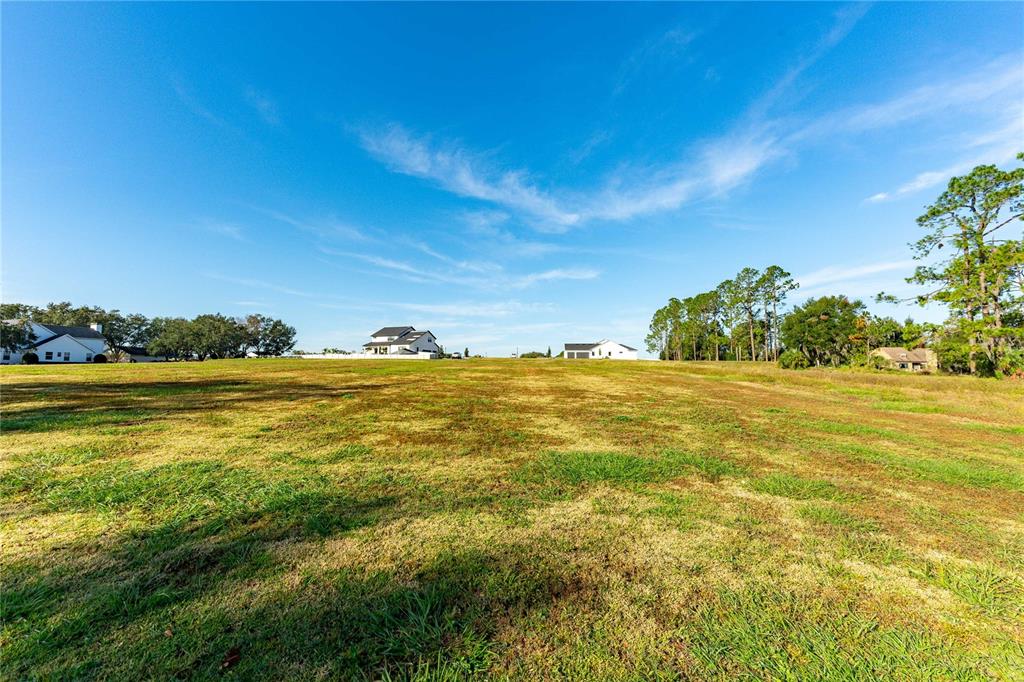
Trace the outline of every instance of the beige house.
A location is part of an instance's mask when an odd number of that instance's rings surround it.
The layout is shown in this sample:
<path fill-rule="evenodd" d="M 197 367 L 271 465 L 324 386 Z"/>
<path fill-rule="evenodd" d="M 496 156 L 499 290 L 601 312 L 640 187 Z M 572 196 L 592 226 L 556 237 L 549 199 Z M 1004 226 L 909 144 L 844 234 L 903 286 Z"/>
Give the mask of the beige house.
<path fill-rule="evenodd" d="M 883 347 L 871 351 L 870 356 L 882 358 L 888 364 L 890 368 L 913 372 L 925 372 L 938 371 L 937 358 L 935 352 L 929 349 L 921 348 L 910 350 L 900 347 Z"/>

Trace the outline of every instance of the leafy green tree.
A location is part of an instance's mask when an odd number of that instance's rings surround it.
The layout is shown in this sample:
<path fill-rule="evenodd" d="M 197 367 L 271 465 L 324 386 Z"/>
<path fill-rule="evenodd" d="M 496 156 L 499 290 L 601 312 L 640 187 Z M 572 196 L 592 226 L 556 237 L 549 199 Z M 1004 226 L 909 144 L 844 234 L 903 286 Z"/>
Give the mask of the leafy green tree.
<path fill-rule="evenodd" d="M 257 354 L 263 357 L 277 357 L 283 355 L 292 349 L 295 345 L 296 329 L 286 324 L 282 320 L 274 319 L 262 327 L 257 350 Z"/>
<path fill-rule="evenodd" d="M 929 325 L 914 322 L 914 320 L 908 317 L 904 322 L 900 331 L 900 345 L 910 349 L 923 347 L 926 343 L 926 339 L 930 334 Z"/>
<path fill-rule="evenodd" d="M 966 339 L 969 373 L 978 373 L 978 353 L 982 354 L 990 371 L 1003 373 L 1003 358 L 1024 336 L 1024 328 L 1006 325 L 1007 315 L 1019 311 L 1024 305 L 1024 242 L 1014 230 L 1024 216 L 1024 167 L 1004 171 L 993 165 L 981 165 L 964 176 L 952 178 L 944 192 L 916 221 L 927 233 L 912 246 L 915 258 L 921 260 L 934 258 L 940 251 L 949 255 L 934 262 L 918 266 L 908 282 L 931 288 L 915 298 L 921 304 L 936 301 L 949 305 L 959 332 L 953 336 Z M 879 299 L 894 301 L 895 297 L 882 293 Z"/>
<path fill-rule="evenodd" d="M 866 352 L 882 347 L 903 346 L 903 326 L 892 317 L 881 317 L 865 316 L 865 321 L 863 337 L 866 343 Z"/>
<path fill-rule="evenodd" d="M 25 320 L 19 320 L 15 319 L 10 321 L 0 321 L 0 349 L 9 352 L 14 352 L 29 347 L 33 342 L 37 340 L 30 324 Z"/>
<path fill-rule="evenodd" d="M 95 316 L 94 321 L 102 323 L 102 333 L 106 341 L 111 354 L 111 360 L 117 360 L 123 353 L 122 349 L 127 346 L 146 346 L 149 340 L 150 330 L 150 321 L 142 314 L 130 314 L 124 315 L 116 310 L 111 311 L 105 311 Z"/>
<path fill-rule="evenodd" d="M 109 314 L 103 308 L 91 306 L 75 306 L 69 302 L 65 301 L 57 303 L 50 302 L 44 308 L 38 309 L 33 318 L 34 321 L 44 324 L 54 324 L 68 326 L 87 326 L 95 322 L 101 322 Z"/>
<path fill-rule="evenodd" d="M 2 303 L 0 306 L 0 320 L 35 320 L 39 310 L 39 307 L 18 303 Z"/>
<path fill-rule="evenodd" d="M 196 355 L 192 323 L 182 318 L 154 318 L 150 325 L 150 340 L 147 346 L 147 351 L 150 355 L 178 359 L 188 359 Z"/>
<path fill-rule="evenodd" d="M 232 319 L 220 314 L 204 314 L 196 317 L 189 325 L 193 340 L 193 350 L 199 359 L 213 358 L 218 359 L 243 356 L 247 341 L 246 331 L 242 325 Z"/>
<path fill-rule="evenodd" d="M 844 296 L 825 296 L 817 299 L 811 298 L 802 306 L 797 307 L 782 320 L 781 331 L 782 341 L 787 348 L 800 351 L 814 366 L 829 365 L 836 366 L 846 363 L 852 358 L 857 346 L 856 339 L 861 328 L 859 323 L 866 311 L 862 302 L 858 300 L 852 301 Z"/>
<path fill-rule="evenodd" d="M 469 350 L 467 346 L 465 349 L 464 347 L 463 357 L 465 358 L 469 358 Z"/>

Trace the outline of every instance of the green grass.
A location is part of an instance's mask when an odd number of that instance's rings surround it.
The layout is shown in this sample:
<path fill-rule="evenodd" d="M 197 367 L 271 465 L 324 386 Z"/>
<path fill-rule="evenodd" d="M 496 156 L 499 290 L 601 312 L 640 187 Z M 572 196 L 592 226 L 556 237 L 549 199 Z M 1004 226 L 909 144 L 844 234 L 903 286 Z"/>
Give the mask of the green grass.
<path fill-rule="evenodd" d="M 1024 491 L 1024 474 L 1018 469 L 1010 466 L 998 467 L 983 461 L 946 458 L 916 457 L 884 451 L 877 448 L 852 444 L 847 444 L 841 447 L 846 452 L 867 462 L 876 463 L 895 471 L 902 476 L 913 477 L 958 486 L 965 486 L 979 488 L 1000 488 L 1020 492 Z"/>
<path fill-rule="evenodd" d="M 1024 386 L 1011 382 L 818 370 L 795 372 L 738 363 L 587 363 L 485 360 L 425 363 L 270 360 L 170 364 L 0 368 L 0 535 L 0 671 L 9 679 L 364 679 L 371 680 L 742 679 L 1015 679 L 1023 668 L 1024 540 Z"/>
<path fill-rule="evenodd" d="M 751 488 L 757 492 L 799 500 L 821 499 L 834 500 L 842 499 L 850 496 L 841 491 L 838 487 L 828 481 L 808 479 L 785 473 L 774 473 L 751 481 Z"/>
<path fill-rule="evenodd" d="M 723 477 L 740 475 L 746 472 L 745 468 L 730 461 L 712 456 L 671 450 L 649 456 L 608 452 L 555 452 L 543 453 L 518 473 L 518 479 L 527 482 L 540 482 L 557 481 L 576 486 L 590 483 L 633 484 L 661 482 L 695 473 L 711 481 L 716 481 Z"/>
<path fill-rule="evenodd" d="M 878 523 L 871 520 L 860 518 L 838 507 L 822 505 L 803 506 L 799 511 L 799 516 L 815 523 L 833 527 L 842 531 L 851 532 L 876 532 L 880 530 Z"/>

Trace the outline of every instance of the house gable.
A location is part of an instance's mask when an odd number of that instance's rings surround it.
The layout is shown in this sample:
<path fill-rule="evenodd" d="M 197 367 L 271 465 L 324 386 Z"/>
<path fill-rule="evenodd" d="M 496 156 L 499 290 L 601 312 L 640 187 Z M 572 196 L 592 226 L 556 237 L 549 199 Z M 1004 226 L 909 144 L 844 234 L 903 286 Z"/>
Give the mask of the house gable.
<path fill-rule="evenodd" d="M 637 359 L 637 349 L 606 339 L 593 343 L 564 343 L 564 357 L 568 359 L 623 359 L 633 360 Z"/>

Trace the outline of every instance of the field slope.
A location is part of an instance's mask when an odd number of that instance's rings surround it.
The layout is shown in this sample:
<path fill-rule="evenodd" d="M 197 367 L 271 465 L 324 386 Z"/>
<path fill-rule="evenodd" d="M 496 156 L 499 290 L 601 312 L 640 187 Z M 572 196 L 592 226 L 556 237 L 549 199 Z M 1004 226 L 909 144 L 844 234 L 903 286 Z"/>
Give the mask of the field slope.
<path fill-rule="evenodd" d="M 791 372 L 742 365 L 485 360 L 422 363 L 277 360 L 122 366 L 14 367 L 0 369 L 0 493 L 3 513 L 1 674 L 8 678 L 89 678 L 456 679 L 482 677 L 522 679 L 1021 679 L 1024 668 L 1024 386 L 1011 382 L 821 371 Z"/>

